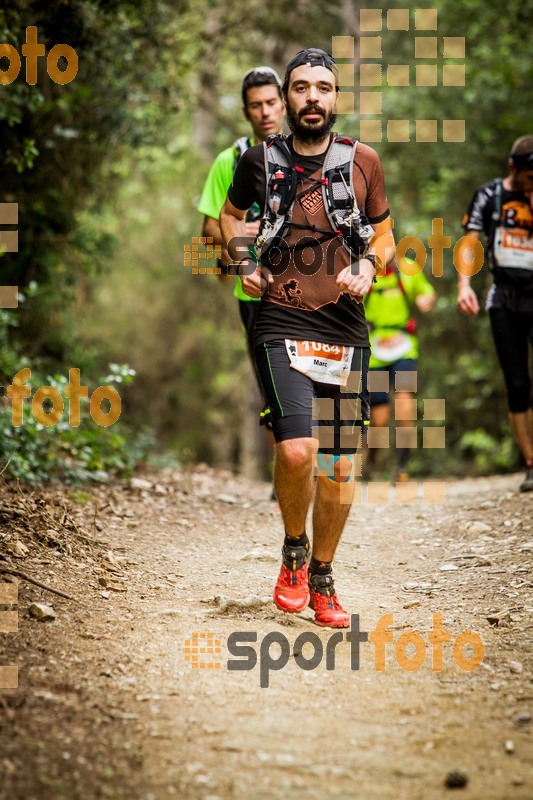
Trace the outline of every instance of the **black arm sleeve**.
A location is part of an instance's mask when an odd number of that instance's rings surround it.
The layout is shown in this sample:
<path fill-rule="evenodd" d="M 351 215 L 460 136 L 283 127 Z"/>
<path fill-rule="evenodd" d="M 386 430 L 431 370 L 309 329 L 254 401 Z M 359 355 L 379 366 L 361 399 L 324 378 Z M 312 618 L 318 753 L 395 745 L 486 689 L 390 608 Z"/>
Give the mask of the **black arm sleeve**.
<path fill-rule="evenodd" d="M 248 210 L 256 201 L 263 212 L 265 197 L 265 177 L 263 151 L 262 145 L 257 145 L 247 150 L 240 158 L 233 177 L 233 181 L 228 191 L 228 198 L 235 207 L 242 210 Z"/>
<path fill-rule="evenodd" d="M 467 212 L 462 221 L 462 227 L 467 231 L 479 231 L 489 235 L 491 228 L 491 223 L 494 206 L 494 189 L 492 184 L 486 184 L 477 190 L 472 199 Z"/>

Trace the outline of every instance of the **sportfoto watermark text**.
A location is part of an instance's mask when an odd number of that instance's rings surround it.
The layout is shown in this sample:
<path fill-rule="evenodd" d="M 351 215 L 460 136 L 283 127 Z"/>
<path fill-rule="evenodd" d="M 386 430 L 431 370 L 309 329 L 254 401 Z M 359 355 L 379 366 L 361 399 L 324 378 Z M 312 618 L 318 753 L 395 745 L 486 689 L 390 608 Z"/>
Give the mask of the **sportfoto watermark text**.
<path fill-rule="evenodd" d="M 284 634 L 277 631 L 267 633 L 261 640 L 257 649 L 258 635 L 256 631 L 234 631 L 227 637 L 227 650 L 232 658 L 227 658 L 226 667 L 229 672 L 251 671 L 259 665 L 259 680 L 261 688 L 268 688 L 270 681 L 270 673 L 282 670 L 292 658 L 301 670 L 310 671 L 315 669 L 325 660 L 325 667 L 328 672 L 336 669 L 336 648 L 339 643 L 346 641 L 350 643 L 350 667 L 352 671 L 359 671 L 361 662 L 361 644 L 372 644 L 374 653 L 374 667 L 377 672 L 386 672 L 386 653 L 393 653 L 397 666 L 408 672 L 418 671 L 425 663 L 431 650 L 431 670 L 438 672 L 444 670 L 444 655 L 445 645 L 450 645 L 452 662 L 462 671 L 470 672 L 480 667 L 484 657 L 484 645 L 480 636 L 472 630 L 463 631 L 455 635 L 444 627 L 442 614 L 433 613 L 431 629 L 427 631 L 427 641 L 418 630 L 405 630 L 395 638 L 391 627 L 394 622 L 393 613 L 387 613 L 380 618 L 372 631 L 361 630 L 359 614 L 351 614 L 351 626 L 348 632 L 336 631 L 324 642 L 314 631 L 306 631 L 297 636 L 292 646 Z M 214 639 L 214 633 L 194 633 L 185 643 L 185 659 L 195 669 L 221 669 L 222 661 L 215 656 L 221 652 L 221 642 Z M 304 646 L 309 654 L 303 653 Z"/>
<path fill-rule="evenodd" d="M 90 397 L 89 410 L 92 418 L 100 427 L 109 427 L 117 421 L 121 413 L 121 397 L 114 387 L 108 385 L 95 388 Z M 38 423 L 48 427 L 55 425 L 63 417 L 64 405 L 63 397 L 58 389 L 52 386 L 41 386 L 33 395 L 31 406 L 33 416 Z M 18 371 L 11 384 L 6 389 L 6 396 L 11 399 L 12 411 L 12 425 L 19 428 L 24 422 L 24 398 L 30 398 L 31 388 L 27 383 L 31 377 L 31 368 L 25 368 Z M 69 401 L 69 423 L 72 428 L 80 425 L 81 409 L 81 400 L 89 397 L 88 386 L 80 384 L 80 370 L 72 367 L 69 371 L 69 383 L 65 388 L 65 394 Z M 107 401 L 109 405 L 107 412 L 102 409 L 102 401 Z M 45 410 L 44 403 L 52 407 Z"/>

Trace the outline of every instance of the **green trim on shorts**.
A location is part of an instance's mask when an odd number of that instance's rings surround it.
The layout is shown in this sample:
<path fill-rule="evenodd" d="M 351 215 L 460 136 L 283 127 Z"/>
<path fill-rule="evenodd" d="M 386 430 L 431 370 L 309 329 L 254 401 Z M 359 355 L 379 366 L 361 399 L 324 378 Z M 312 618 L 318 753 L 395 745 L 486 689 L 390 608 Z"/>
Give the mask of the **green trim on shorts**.
<path fill-rule="evenodd" d="M 273 387 L 276 395 L 277 402 L 281 412 L 282 417 L 285 416 L 283 408 L 278 395 L 271 367 L 271 365 L 266 342 L 264 342 L 264 347 L 267 358 L 269 369 Z"/>
<path fill-rule="evenodd" d="M 357 393 L 359 395 L 359 399 L 361 416 L 361 422 L 362 420 L 362 401 L 361 397 L 362 383 L 362 365 L 363 367 L 362 359 L 362 355 L 363 349 L 361 346 L 360 351 L 360 356 L 359 360 L 360 366 L 360 382 L 359 387 Z M 356 427 L 361 427 L 358 424 L 358 420 L 353 420 L 352 428 L 350 433 L 353 433 Z"/>

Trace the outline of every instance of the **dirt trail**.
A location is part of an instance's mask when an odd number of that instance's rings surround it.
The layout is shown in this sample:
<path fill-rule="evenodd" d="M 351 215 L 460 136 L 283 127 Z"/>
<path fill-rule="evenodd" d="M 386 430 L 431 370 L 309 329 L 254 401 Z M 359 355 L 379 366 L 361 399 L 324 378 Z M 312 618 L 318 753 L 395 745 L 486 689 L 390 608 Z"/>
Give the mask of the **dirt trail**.
<path fill-rule="evenodd" d="M 16 538 L 30 549 L 9 560 L 19 569 L 75 596 L 80 602 L 63 600 L 23 581 L 19 584 L 19 634 L 0 634 L 1 664 L 18 664 L 20 686 L 0 699 L 0 800 L 123 798 L 127 800 L 315 799 L 414 800 L 457 796 L 470 800 L 533 799 L 533 580 L 533 497 L 517 494 L 518 476 L 448 483 L 445 505 L 358 505 L 353 508 L 336 560 L 336 584 L 343 606 L 360 617 L 361 630 L 371 631 L 383 614 L 393 614 L 393 643 L 386 646 L 386 670 L 375 671 L 373 643 L 360 644 L 360 670 L 351 669 L 351 645 L 345 639 L 336 646 L 335 670 L 326 670 L 326 647 L 334 632 L 313 626 L 311 612 L 289 617 L 277 611 L 269 599 L 277 572 L 281 542 L 281 521 L 266 486 L 205 469 L 190 474 L 160 473 L 145 484 L 92 490 L 71 514 L 100 545 L 81 540 L 72 549 L 50 540 L 45 547 L 19 519 Z M 432 671 L 429 643 L 425 663 L 416 671 L 406 671 L 395 660 L 395 643 L 400 635 L 415 629 L 426 639 L 437 613 L 453 639 L 463 631 L 476 631 L 486 647 L 482 666 L 468 673 L 455 665 L 452 644 L 444 644 L 443 671 Z M 228 637 L 235 632 L 257 633 L 254 650 L 259 655 L 267 634 L 282 634 L 291 646 L 287 665 L 267 677 L 265 658 L 249 671 L 228 671 Z M 302 632 L 312 632 L 324 645 L 324 657 L 316 669 L 304 671 L 293 658 L 294 642 Z M 208 633 L 220 642 L 221 654 L 199 653 L 199 661 L 221 666 L 196 668 L 186 660 L 186 643 L 196 632 L 203 647 Z M 52 623 L 32 620 L 26 610 L 33 601 L 53 604 L 57 617 Z M 455 769 L 469 777 L 465 788 L 454 790 L 444 787 L 445 776 Z M 6 526 L 0 544 L 13 553 L 13 532 Z M 299 641 L 296 656 L 310 658 L 313 649 Z M 272 643 L 270 657 L 277 658 L 280 648 Z"/>

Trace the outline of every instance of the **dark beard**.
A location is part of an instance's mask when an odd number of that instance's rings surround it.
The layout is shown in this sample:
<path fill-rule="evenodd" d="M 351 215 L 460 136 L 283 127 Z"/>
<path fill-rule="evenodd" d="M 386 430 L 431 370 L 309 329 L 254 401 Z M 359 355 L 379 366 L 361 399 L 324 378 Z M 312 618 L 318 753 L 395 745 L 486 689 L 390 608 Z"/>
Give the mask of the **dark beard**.
<path fill-rule="evenodd" d="M 331 112 L 327 112 L 321 123 L 311 127 L 303 124 L 287 102 L 286 107 L 287 122 L 291 131 L 296 138 L 304 143 L 310 144 L 319 142 L 325 139 L 329 134 L 337 119 L 337 115 Z M 311 109 L 305 109 L 306 112 Z"/>

